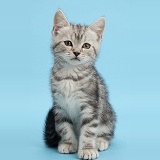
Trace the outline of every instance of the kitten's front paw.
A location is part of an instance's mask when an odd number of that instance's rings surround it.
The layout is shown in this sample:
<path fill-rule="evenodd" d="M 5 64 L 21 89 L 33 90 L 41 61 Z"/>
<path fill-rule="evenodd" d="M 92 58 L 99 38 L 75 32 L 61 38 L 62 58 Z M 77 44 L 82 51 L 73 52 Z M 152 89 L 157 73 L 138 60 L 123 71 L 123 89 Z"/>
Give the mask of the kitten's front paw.
<path fill-rule="evenodd" d="M 88 160 L 93 159 L 94 159 L 98 157 L 99 157 L 99 153 L 98 153 L 97 149 L 80 149 L 78 152 L 78 157 L 84 159 L 90 159 Z"/>
<path fill-rule="evenodd" d="M 97 144 L 98 150 L 102 151 L 107 149 L 109 145 L 109 141 L 106 140 L 102 138 L 97 138 Z"/>
<path fill-rule="evenodd" d="M 77 146 L 71 143 L 66 144 L 68 143 L 61 143 L 63 144 L 59 144 L 58 149 L 59 152 L 62 153 L 75 153 L 77 150 Z"/>

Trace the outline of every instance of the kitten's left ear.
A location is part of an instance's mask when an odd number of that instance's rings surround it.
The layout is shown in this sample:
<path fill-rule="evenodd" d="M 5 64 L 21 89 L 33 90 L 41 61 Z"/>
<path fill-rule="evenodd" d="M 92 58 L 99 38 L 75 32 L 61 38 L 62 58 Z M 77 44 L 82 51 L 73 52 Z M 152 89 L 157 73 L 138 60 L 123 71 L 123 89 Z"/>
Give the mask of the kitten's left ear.
<path fill-rule="evenodd" d="M 102 36 L 105 26 L 105 19 L 106 18 L 102 17 L 100 18 L 88 27 L 90 29 L 95 32 L 98 36 L 98 38 L 100 38 L 101 40 Z"/>

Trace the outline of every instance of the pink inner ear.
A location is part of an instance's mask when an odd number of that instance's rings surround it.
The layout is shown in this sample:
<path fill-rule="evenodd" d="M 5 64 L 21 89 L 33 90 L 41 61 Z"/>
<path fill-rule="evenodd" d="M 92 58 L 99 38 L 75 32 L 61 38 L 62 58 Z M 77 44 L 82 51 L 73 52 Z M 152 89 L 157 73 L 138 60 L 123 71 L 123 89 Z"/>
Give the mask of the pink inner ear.
<path fill-rule="evenodd" d="M 102 35 L 98 34 L 97 33 L 98 39 L 97 37 L 97 41 L 100 41 L 102 39 Z"/>
<path fill-rule="evenodd" d="M 56 36 L 58 33 L 58 31 L 60 27 L 57 27 L 53 26 L 53 31 L 55 34 Z"/>
<path fill-rule="evenodd" d="M 53 30 L 56 35 L 58 34 L 58 30 L 63 27 L 57 26 L 53 26 Z"/>

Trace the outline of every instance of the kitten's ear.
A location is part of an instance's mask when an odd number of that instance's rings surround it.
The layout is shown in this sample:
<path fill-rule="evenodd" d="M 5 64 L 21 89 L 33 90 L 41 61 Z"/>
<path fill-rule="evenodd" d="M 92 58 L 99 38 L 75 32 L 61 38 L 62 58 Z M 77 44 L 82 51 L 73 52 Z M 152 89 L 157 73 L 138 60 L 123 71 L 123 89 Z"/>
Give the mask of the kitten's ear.
<path fill-rule="evenodd" d="M 101 40 L 102 36 L 105 26 L 105 19 L 106 18 L 102 17 L 100 18 L 88 27 L 90 29 L 95 32 L 98 36 L 98 38 L 100 38 Z"/>
<path fill-rule="evenodd" d="M 70 24 L 64 14 L 61 10 L 59 10 L 55 13 L 54 20 L 54 24 L 53 31 L 56 32 L 57 32 L 60 28 L 70 26 Z"/>

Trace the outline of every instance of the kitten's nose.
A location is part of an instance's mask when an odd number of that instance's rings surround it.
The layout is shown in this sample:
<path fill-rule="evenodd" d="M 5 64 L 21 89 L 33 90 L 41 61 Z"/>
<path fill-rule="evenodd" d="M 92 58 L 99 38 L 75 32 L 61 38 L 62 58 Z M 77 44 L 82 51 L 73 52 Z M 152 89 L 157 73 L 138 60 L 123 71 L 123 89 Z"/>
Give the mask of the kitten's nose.
<path fill-rule="evenodd" d="M 81 53 L 78 52 L 73 52 L 76 57 Z"/>

